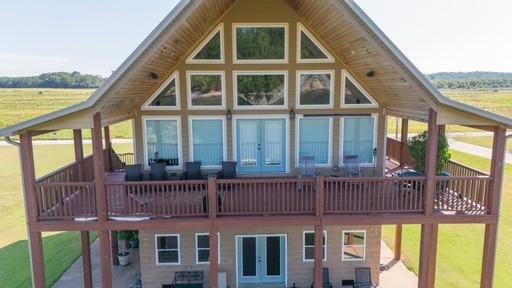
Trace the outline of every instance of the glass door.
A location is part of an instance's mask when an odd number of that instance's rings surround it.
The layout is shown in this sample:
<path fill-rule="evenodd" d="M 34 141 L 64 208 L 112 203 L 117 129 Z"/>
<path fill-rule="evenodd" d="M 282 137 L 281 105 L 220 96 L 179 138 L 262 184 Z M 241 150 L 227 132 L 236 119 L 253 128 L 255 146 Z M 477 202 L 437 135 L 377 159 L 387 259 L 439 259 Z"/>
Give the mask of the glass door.
<path fill-rule="evenodd" d="M 285 279 L 285 236 L 237 236 L 238 255 L 237 259 L 238 271 L 238 283 L 283 283 Z"/>

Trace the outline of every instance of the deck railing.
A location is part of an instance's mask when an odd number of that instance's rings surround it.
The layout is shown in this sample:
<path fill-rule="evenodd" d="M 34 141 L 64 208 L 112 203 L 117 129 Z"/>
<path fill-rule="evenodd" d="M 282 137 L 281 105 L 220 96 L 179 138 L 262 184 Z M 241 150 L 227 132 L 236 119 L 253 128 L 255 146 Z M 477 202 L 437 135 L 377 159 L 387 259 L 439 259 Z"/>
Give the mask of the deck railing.
<path fill-rule="evenodd" d="M 51 173 L 37 179 L 36 182 L 39 183 L 56 183 L 79 182 L 86 182 L 94 180 L 93 163 L 92 155 L 91 155 L 80 161 L 71 163 Z"/>
<path fill-rule="evenodd" d="M 94 183 L 82 182 L 67 182 L 65 183 L 35 183 L 35 189 L 39 220 L 40 219 L 61 219 L 85 217 L 96 217 L 96 203 Z"/>
<path fill-rule="evenodd" d="M 479 176 L 460 176 L 456 177 L 436 177 L 435 208 L 443 211 L 468 212 L 487 212 L 487 205 L 488 195 L 491 177 Z"/>

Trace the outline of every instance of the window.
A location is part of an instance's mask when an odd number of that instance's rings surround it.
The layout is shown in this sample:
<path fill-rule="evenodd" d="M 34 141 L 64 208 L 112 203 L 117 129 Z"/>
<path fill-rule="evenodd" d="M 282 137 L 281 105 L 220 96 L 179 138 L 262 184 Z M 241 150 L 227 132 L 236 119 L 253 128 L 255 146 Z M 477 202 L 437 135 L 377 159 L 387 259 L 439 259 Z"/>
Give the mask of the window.
<path fill-rule="evenodd" d="M 297 164 L 301 165 L 300 160 L 304 157 L 314 157 L 314 161 L 316 165 L 320 166 L 322 165 L 329 166 L 331 162 L 331 138 L 332 122 L 331 118 L 321 118 L 313 117 L 309 118 L 299 117 L 297 123 L 298 127 L 297 156 L 298 161 Z"/>
<path fill-rule="evenodd" d="M 314 241 L 315 235 L 316 234 L 312 231 L 304 231 L 303 234 L 303 242 L 304 246 L 303 255 L 303 261 L 305 262 L 314 261 L 315 239 Z M 327 243 L 326 245 L 327 237 L 327 231 L 323 231 L 323 261 L 326 261 L 327 257 Z"/>
<path fill-rule="evenodd" d="M 374 108 L 378 107 L 378 103 L 370 95 L 357 81 L 344 70 L 342 72 L 342 107 L 357 108 Z"/>
<path fill-rule="evenodd" d="M 197 233 L 196 236 L 196 264 L 208 264 L 210 261 L 209 235 L 209 234 L 210 233 Z M 218 247 L 217 252 L 218 250 L 218 263 L 220 263 L 220 235 L 219 233 L 217 234 L 218 240 L 217 238 Z"/>
<path fill-rule="evenodd" d="M 189 109 L 224 109 L 225 102 L 224 101 L 225 96 L 224 83 L 224 72 L 220 71 L 206 71 L 202 72 L 187 72 L 188 78 L 188 102 Z"/>
<path fill-rule="evenodd" d="M 287 71 L 278 71 L 268 72 L 256 71 L 246 72 L 236 71 L 234 74 L 234 83 L 235 107 L 239 109 L 245 109 L 264 108 L 268 109 L 275 108 L 285 108 L 287 105 Z"/>
<path fill-rule="evenodd" d="M 156 259 L 156 265 L 180 265 L 180 238 L 178 234 L 171 235 L 155 235 Z"/>
<path fill-rule="evenodd" d="M 323 108 L 328 107 L 332 108 L 333 106 L 334 80 L 333 82 L 334 72 L 332 71 L 298 71 L 297 74 L 297 107 L 302 108 Z"/>
<path fill-rule="evenodd" d="M 215 29 L 198 47 L 185 62 L 193 64 L 224 64 L 224 49 L 223 24 L 221 24 L 215 28 Z"/>
<path fill-rule="evenodd" d="M 334 58 L 315 38 L 302 24 L 298 23 L 297 34 L 298 43 L 297 46 L 297 63 L 333 63 L 335 62 Z"/>
<path fill-rule="evenodd" d="M 288 58 L 288 29 L 287 24 L 234 24 L 233 27 L 234 43 L 233 47 L 234 61 L 236 63 L 286 63 Z"/>
<path fill-rule="evenodd" d="M 180 168 L 181 164 L 180 155 L 181 155 L 180 138 L 180 119 L 177 117 L 143 117 L 144 125 L 144 138 L 145 158 L 146 167 L 149 167 L 153 163 L 165 163 L 168 167 Z"/>
<path fill-rule="evenodd" d="M 190 132 L 190 158 L 194 161 L 200 161 L 203 167 L 217 167 L 222 165 L 222 162 L 225 158 L 226 154 L 225 145 L 225 125 L 223 117 L 191 117 L 189 126 Z"/>
<path fill-rule="evenodd" d="M 171 75 L 149 99 L 145 102 L 143 106 L 143 110 L 160 110 L 175 109 L 179 109 L 179 83 L 178 72 L 176 72 Z"/>
<path fill-rule="evenodd" d="M 342 256 L 342 261 L 363 261 L 365 258 L 366 234 L 366 231 L 343 231 Z"/>
<path fill-rule="evenodd" d="M 342 156 L 339 163 L 344 163 L 345 156 L 357 156 L 359 164 L 374 165 L 373 152 L 375 145 L 375 136 L 376 116 L 368 116 L 347 116 L 342 118 L 342 131 L 340 134 L 342 138 L 341 141 L 341 148 Z"/>

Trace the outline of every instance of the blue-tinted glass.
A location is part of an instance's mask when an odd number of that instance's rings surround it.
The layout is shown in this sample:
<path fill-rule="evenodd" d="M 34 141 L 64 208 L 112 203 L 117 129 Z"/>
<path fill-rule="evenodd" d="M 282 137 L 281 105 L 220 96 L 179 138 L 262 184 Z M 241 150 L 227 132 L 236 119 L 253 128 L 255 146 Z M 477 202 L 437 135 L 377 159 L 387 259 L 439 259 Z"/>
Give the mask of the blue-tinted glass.
<path fill-rule="evenodd" d="M 343 136 L 343 156 L 352 155 L 357 155 L 360 163 L 373 163 L 374 133 L 375 135 L 374 126 L 374 117 L 344 117 Z"/>
<path fill-rule="evenodd" d="M 221 165 L 223 160 L 223 121 L 221 120 L 203 119 L 205 120 L 192 120 L 193 154 L 194 161 L 200 161 L 204 166 Z"/>
<path fill-rule="evenodd" d="M 299 158 L 303 156 L 314 156 L 316 164 L 328 164 L 329 140 L 329 135 L 330 131 L 329 124 L 329 119 L 310 118 L 312 119 L 302 118 L 299 123 Z"/>
<path fill-rule="evenodd" d="M 159 162 L 166 163 L 167 166 L 175 166 L 179 165 L 178 144 L 178 130 L 177 120 L 146 120 L 146 129 L 147 149 L 149 165 L 154 162 Z"/>

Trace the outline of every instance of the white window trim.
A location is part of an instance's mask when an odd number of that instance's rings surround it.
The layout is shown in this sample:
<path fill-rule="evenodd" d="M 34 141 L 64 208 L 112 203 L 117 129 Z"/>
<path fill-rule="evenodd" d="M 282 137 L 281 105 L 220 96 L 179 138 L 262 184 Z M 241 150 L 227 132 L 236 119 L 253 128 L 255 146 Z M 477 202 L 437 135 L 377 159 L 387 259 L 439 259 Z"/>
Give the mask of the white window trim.
<path fill-rule="evenodd" d="M 170 75 L 160 86 L 144 104 L 142 105 L 141 110 L 149 110 L 147 111 L 156 110 L 180 110 L 181 106 L 180 105 L 180 94 L 179 77 L 179 73 L 180 72 L 176 71 Z M 175 80 L 176 88 L 176 106 L 150 106 L 151 102 L 156 99 L 161 92 L 173 81 L 171 80 Z"/>
<path fill-rule="evenodd" d="M 236 128 L 237 120 L 242 119 L 285 119 L 285 147 L 289 147 L 290 143 L 290 133 L 289 114 L 272 114 L 264 115 L 258 114 L 260 115 L 233 115 L 232 122 L 232 128 L 233 134 L 232 138 L 233 156 L 234 161 L 238 161 L 237 156 L 237 132 Z M 267 172 L 274 174 L 283 174 L 289 173 L 290 167 L 290 149 L 286 149 L 285 160 L 286 161 L 285 168 L 285 172 Z M 251 175 L 256 173 L 252 173 L 236 172 L 239 174 L 247 174 Z"/>
<path fill-rule="evenodd" d="M 186 64 L 225 64 L 224 37 L 224 26 L 221 22 L 201 43 L 190 55 L 186 60 Z M 212 40 L 217 33 L 220 33 L 220 47 L 221 59 L 194 59 L 201 50 L 208 44 L 210 40 Z"/>
<path fill-rule="evenodd" d="M 296 107 L 300 109 L 317 109 L 334 108 L 334 92 L 335 74 L 334 70 L 298 70 L 296 73 Z M 330 85 L 330 91 L 329 104 L 325 104 L 305 105 L 300 104 L 300 79 L 301 75 L 316 75 L 323 74 L 330 74 L 331 78 Z"/>
<path fill-rule="evenodd" d="M 300 142 L 300 120 L 305 118 L 308 119 L 325 119 L 329 120 L 329 135 L 328 146 L 329 144 L 328 151 L 328 164 L 316 164 L 315 162 L 315 167 L 324 168 L 332 167 L 332 161 L 333 139 L 333 118 L 328 116 L 324 117 L 312 117 L 308 118 L 301 114 L 296 116 L 296 125 L 295 129 L 296 133 L 295 141 L 296 155 L 295 154 L 296 160 L 295 167 L 298 168 L 300 167 L 299 158 L 300 150 L 299 152 Z"/>
<path fill-rule="evenodd" d="M 287 64 L 289 56 L 289 35 L 288 33 L 289 27 L 288 23 L 233 23 L 232 26 L 233 60 L 233 64 Z M 237 59 L 237 44 L 236 29 L 240 27 L 251 28 L 269 27 L 280 28 L 285 28 L 284 59 L 272 59 L 250 60 L 241 60 Z"/>
<path fill-rule="evenodd" d="M 288 89 L 288 71 L 284 70 L 278 71 L 274 70 L 264 71 L 257 71 L 253 70 L 249 71 L 245 70 L 240 70 L 238 71 L 233 71 L 233 94 L 234 108 L 237 110 L 282 110 L 288 108 L 288 98 L 289 94 Z M 284 104 L 279 106 L 275 105 L 264 105 L 242 106 L 238 106 L 238 83 L 237 81 L 238 75 L 284 75 Z"/>
<path fill-rule="evenodd" d="M 179 166 L 166 166 L 166 170 L 181 170 L 183 165 L 182 147 L 181 124 L 181 116 L 142 116 L 143 132 L 143 143 L 144 161 L 144 165 L 145 169 L 149 169 L 148 161 L 147 148 L 147 134 L 146 136 L 147 128 L 147 120 L 161 120 L 163 121 L 168 120 L 173 120 L 177 121 L 178 152 L 178 156 Z"/>
<path fill-rule="evenodd" d="M 194 158 L 193 139 L 193 126 L 192 124 L 193 120 L 222 120 L 222 128 L 223 150 L 223 161 L 226 161 L 227 157 L 227 141 L 226 120 L 226 116 L 189 116 L 188 126 L 189 140 L 189 158 L 192 162 Z M 201 165 L 201 168 L 209 169 L 211 168 L 215 169 L 216 168 L 222 167 L 222 163 L 221 165 Z"/>
<path fill-rule="evenodd" d="M 306 250 L 305 239 L 307 233 L 311 233 L 313 234 L 316 232 L 314 231 L 303 231 L 303 240 L 302 244 L 303 248 L 303 262 L 314 262 L 314 259 L 306 259 L 305 256 L 306 252 L 304 251 Z M 327 260 L 327 245 L 328 243 L 327 232 L 325 229 L 323 232 L 323 237 L 325 237 L 325 245 L 323 246 L 324 254 L 325 258 L 324 256 L 323 262 L 326 262 Z M 309 247 L 313 247 L 314 249 L 314 245 L 312 246 L 306 246 Z"/>
<path fill-rule="evenodd" d="M 187 79 L 187 101 L 189 110 L 224 110 L 226 105 L 226 94 L 225 75 L 225 71 L 186 71 Z M 221 77 L 221 86 L 222 92 L 221 96 L 222 106 L 193 106 L 191 96 L 191 75 L 220 75 Z"/>
<path fill-rule="evenodd" d="M 170 266 L 181 265 L 181 249 L 180 238 L 180 234 L 155 234 L 155 256 L 156 266 Z M 159 262 L 158 253 L 160 251 L 173 251 L 177 249 L 158 249 L 158 238 L 160 237 L 177 237 L 177 241 L 178 249 L 177 247 L 178 255 L 178 262 L 176 263 L 161 263 Z"/>
<path fill-rule="evenodd" d="M 204 249 L 205 251 L 205 248 L 199 248 L 198 245 L 198 236 L 206 236 L 206 234 L 209 238 L 209 233 L 196 233 L 195 236 L 195 242 L 196 264 L 210 264 L 210 261 L 203 261 L 205 262 L 199 261 L 199 249 Z M 217 251 L 217 257 L 218 263 L 221 263 L 220 248 L 220 233 L 217 233 L 217 238 L 218 236 L 217 242 L 218 246 Z M 207 249 L 210 251 L 210 248 Z"/>
<path fill-rule="evenodd" d="M 346 69 L 342 69 L 341 78 L 341 103 L 340 101 L 341 108 L 378 108 L 379 106 L 378 102 L 376 101 L 374 97 L 370 95 L 370 93 L 363 87 L 359 83 Z M 345 86 L 347 77 L 363 94 L 372 103 L 370 104 L 345 104 Z"/>
<path fill-rule="evenodd" d="M 296 51 L 297 57 L 297 63 L 335 63 L 335 59 L 330 52 L 326 49 L 324 45 L 320 43 L 314 35 L 301 23 L 297 23 L 297 53 Z M 304 32 L 311 41 L 320 49 L 323 54 L 327 56 L 327 58 L 321 59 L 301 59 L 301 48 L 302 33 L 300 32 Z"/>
<path fill-rule="evenodd" d="M 377 148 L 378 120 L 378 114 L 374 113 L 370 114 L 372 115 L 366 116 L 352 116 L 348 115 L 340 117 L 340 136 L 339 134 L 340 140 L 339 165 L 340 167 L 344 167 L 343 158 L 344 150 L 343 139 L 344 119 L 345 117 L 354 118 L 361 118 L 372 117 L 374 120 L 374 126 L 373 145 L 373 149 Z M 361 168 L 362 167 L 376 167 L 375 158 L 376 157 L 372 157 L 372 163 L 360 163 Z"/>
<path fill-rule="evenodd" d="M 366 230 L 343 230 L 342 233 L 342 244 L 341 242 L 342 248 L 342 253 L 341 255 L 342 261 L 360 262 L 365 261 L 366 257 L 366 243 L 367 235 Z M 362 258 L 360 259 L 348 259 L 344 258 L 345 249 L 344 238 L 346 233 L 363 233 L 364 237 L 363 252 Z M 362 246 L 360 245 L 349 245 L 352 246 Z"/>

